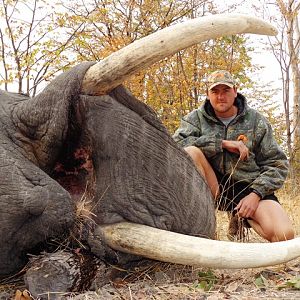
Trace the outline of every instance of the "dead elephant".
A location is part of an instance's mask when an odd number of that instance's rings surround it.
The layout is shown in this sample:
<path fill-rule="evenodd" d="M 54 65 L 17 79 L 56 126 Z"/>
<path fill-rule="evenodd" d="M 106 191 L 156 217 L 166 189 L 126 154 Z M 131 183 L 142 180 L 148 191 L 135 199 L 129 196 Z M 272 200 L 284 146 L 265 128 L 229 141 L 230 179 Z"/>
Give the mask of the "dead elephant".
<path fill-rule="evenodd" d="M 175 143 L 151 109 L 136 99 L 130 92 L 120 85 L 129 76 L 163 58 L 204 40 L 237 33 L 275 34 L 275 28 L 262 21 L 251 17 L 236 15 L 217 15 L 193 20 L 164 29 L 136 42 L 113 54 L 97 64 L 82 64 L 59 76 L 41 93 L 33 99 L 22 95 L 1 92 L 1 121 L 0 228 L 0 276 L 7 276 L 19 270 L 26 262 L 26 254 L 49 237 L 58 237 L 77 226 L 76 205 L 84 195 L 90 205 L 89 225 L 81 234 L 99 257 L 110 255 L 110 249 L 170 262 L 227 268 L 254 267 L 275 264 L 292 259 L 300 255 L 300 239 L 272 244 L 237 244 L 214 241 L 215 225 L 214 204 L 209 189 L 189 158 Z"/>

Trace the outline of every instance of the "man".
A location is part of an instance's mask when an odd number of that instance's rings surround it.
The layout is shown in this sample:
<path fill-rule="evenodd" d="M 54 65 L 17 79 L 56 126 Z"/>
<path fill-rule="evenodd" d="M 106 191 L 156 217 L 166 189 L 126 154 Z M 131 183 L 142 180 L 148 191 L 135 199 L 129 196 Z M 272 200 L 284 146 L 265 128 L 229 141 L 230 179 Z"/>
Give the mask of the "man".
<path fill-rule="evenodd" d="M 235 212 L 239 218 L 245 218 L 254 230 L 264 238 L 271 242 L 280 241 L 294 238 L 294 233 L 291 222 L 275 196 L 274 192 L 280 188 L 283 184 L 288 172 L 288 165 L 287 158 L 274 139 L 270 125 L 260 113 L 248 107 L 245 97 L 237 92 L 236 84 L 230 73 L 223 70 L 217 70 L 208 77 L 207 99 L 201 107 L 193 111 L 183 118 L 179 127 L 173 137 L 187 152 L 191 157 L 200 173 L 204 176 L 216 200 L 217 205 L 219 210 L 233 211 L 233 216 Z"/>

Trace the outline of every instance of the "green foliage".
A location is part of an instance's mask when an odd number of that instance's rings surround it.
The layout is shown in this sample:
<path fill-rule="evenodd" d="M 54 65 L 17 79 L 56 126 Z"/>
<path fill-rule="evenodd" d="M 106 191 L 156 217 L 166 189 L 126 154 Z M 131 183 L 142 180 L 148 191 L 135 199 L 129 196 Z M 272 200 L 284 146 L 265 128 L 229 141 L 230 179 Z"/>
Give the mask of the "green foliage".
<path fill-rule="evenodd" d="M 296 276 L 292 278 L 287 280 L 287 281 L 279 286 L 278 285 L 278 289 L 289 288 L 300 290 L 300 276 Z"/>
<path fill-rule="evenodd" d="M 259 274 L 255 279 L 254 284 L 255 282 L 255 285 L 259 288 L 265 288 L 269 286 L 269 283 L 267 279 L 261 274 Z"/>
<path fill-rule="evenodd" d="M 198 272 L 198 276 L 199 276 L 198 280 L 195 282 L 193 287 L 197 289 L 198 288 L 199 288 L 205 291 L 210 291 L 214 286 L 217 282 L 218 280 L 217 278 L 211 270 L 206 271 L 208 272 Z"/>

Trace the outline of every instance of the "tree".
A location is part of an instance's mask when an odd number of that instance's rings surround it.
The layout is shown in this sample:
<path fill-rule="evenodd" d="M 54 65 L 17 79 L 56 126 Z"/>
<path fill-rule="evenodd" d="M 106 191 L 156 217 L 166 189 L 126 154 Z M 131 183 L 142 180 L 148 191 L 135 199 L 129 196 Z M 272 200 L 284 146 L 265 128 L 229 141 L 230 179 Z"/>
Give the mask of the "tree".
<path fill-rule="evenodd" d="M 299 152 L 300 146 L 300 105 L 300 67 L 299 63 L 300 45 L 299 17 L 300 5 L 299 1 L 291 0 L 286 1 L 282 0 L 277 0 L 272 2 L 268 2 L 264 7 L 266 13 L 269 15 L 272 22 L 276 23 L 279 32 L 278 36 L 270 40 L 269 45 L 281 68 L 282 84 L 282 93 L 286 130 L 286 143 L 291 164 L 293 171 L 299 170 L 300 164 L 300 156 Z"/>
<path fill-rule="evenodd" d="M 80 33 L 84 28 L 84 22 L 78 23 L 72 28 L 66 28 L 61 14 L 53 14 L 55 3 L 50 4 L 46 1 L 38 0 L 25 1 L 15 0 L 1 0 L 0 15 L 4 21 L 0 23 L 0 47 L 1 51 L 0 60 L 2 64 L 2 69 L 0 83 L 4 85 L 4 89 L 8 90 L 10 85 L 17 86 L 17 92 L 35 95 L 40 84 L 51 79 L 56 73 L 69 67 L 71 62 L 66 54 L 75 35 Z"/>
<path fill-rule="evenodd" d="M 294 95 L 293 97 L 294 109 L 293 107 L 294 125 L 293 123 L 295 129 L 294 134 L 294 149 L 292 159 L 294 169 L 300 170 L 300 152 L 299 154 L 300 146 L 300 63 L 299 57 L 300 51 L 300 39 L 299 22 L 300 2 L 293 0 L 289 0 L 286 4 L 286 6 L 282 0 L 277 0 L 277 3 L 283 16 L 285 19 L 287 26 L 287 40 L 288 48 L 290 59 L 291 72 L 292 76 L 293 90 Z"/>

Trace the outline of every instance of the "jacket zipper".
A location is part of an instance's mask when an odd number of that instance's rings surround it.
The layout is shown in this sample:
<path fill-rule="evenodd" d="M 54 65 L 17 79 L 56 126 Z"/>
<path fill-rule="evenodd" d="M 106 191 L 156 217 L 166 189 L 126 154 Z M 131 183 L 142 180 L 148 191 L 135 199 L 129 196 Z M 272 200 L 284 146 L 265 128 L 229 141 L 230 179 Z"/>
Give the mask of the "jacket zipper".
<path fill-rule="evenodd" d="M 223 152 L 223 173 L 225 176 L 226 172 L 226 149 L 224 149 Z M 224 136 L 224 140 L 228 139 L 227 138 L 227 132 L 228 126 L 227 126 L 223 124 L 223 125 L 225 128 Z"/>
<path fill-rule="evenodd" d="M 224 140 L 227 140 L 228 129 L 231 124 L 234 123 L 235 119 L 236 121 L 237 115 L 227 126 L 221 122 L 225 128 Z M 227 150 L 225 150 L 227 149 L 223 150 L 223 173 L 225 176 L 226 172 L 226 159 L 227 155 L 226 154 Z"/>

